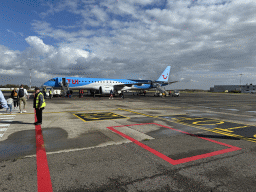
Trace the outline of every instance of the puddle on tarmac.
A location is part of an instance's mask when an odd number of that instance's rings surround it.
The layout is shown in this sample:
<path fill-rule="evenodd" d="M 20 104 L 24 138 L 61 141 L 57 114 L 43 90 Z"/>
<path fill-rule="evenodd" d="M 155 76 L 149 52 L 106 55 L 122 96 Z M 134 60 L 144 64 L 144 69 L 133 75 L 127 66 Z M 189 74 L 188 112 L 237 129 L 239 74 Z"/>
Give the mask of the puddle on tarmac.
<path fill-rule="evenodd" d="M 247 121 L 256 122 L 256 118 L 250 118 L 245 121 Z"/>
<path fill-rule="evenodd" d="M 111 139 L 102 133 L 98 131 L 93 131 L 81 134 L 80 136 L 71 139 L 67 139 L 68 133 L 64 130 L 60 128 L 43 128 L 42 130 L 44 141 L 45 147 L 47 152 L 57 151 L 66 149 L 83 148 L 96 146 L 106 142 L 111 141 Z M 23 156 L 32 155 L 36 154 L 36 147 L 35 130 L 27 130 L 16 132 L 10 135 L 7 140 L 0 142 L 0 161 L 10 159 L 14 159 Z"/>

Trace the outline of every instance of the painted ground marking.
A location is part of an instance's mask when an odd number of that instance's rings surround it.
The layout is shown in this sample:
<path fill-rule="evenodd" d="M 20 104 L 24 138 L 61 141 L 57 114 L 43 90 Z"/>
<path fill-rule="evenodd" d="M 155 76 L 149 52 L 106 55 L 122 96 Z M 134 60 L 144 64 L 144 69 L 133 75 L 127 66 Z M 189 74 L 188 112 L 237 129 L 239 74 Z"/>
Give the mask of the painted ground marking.
<path fill-rule="evenodd" d="M 72 114 L 85 122 L 92 121 L 107 120 L 120 119 L 129 118 L 121 115 L 120 115 L 110 112 L 103 112 L 99 113 L 86 113 Z"/>
<path fill-rule="evenodd" d="M 143 124 L 138 124 L 126 125 L 107 127 L 107 128 L 125 138 L 131 141 L 137 145 L 143 148 L 157 156 L 168 162 L 173 165 L 177 165 L 183 163 L 189 162 L 205 158 L 222 154 L 234 151 L 236 151 L 242 149 L 231 145 L 220 142 L 210 139 L 197 136 L 198 135 L 191 134 L 187 132 L 176 129 L 166 126 L 155 123 L 141 123 Z M 133 138 L 121 132 L 116 130 L 115 128 L 118 127 L 132 126 L 139 125 L 145 125 L 147 124 L 152 124 L 176 131 L 192 136 L 221 145 L 228 147 L 227 149 L 224 149 L 208 153 L 180 159 L 176 160 L 172 159 L 169 157 L 144 144 Z"/>
<path fill-rule="evenodd" d="M 41 125 L 35 125 L 36 145 L 36 150 L 37 168 L 37 180 L 38 192 L 52 192 L 52 185 L 51 181 L 49 168 L 48 165 L 46 152 L 45 148 L 44 143 L 42 132 Z M 34 114 L 35 116 L 35 122 L 37 121 L 36 114 Z"/>
<path fill-rule="evenodd" d="M 217 119 L 213 119 L 204 117 L 191 117 L 187 115 L 172 115 L 170 116 L 163 116 L 166 118 L 171 117 L 169 118 L 175 121 L 173 122 L 177 122 L 181 124 L 192 126 L 196 128 L 197 128 L 221 134 L 228 136 L 235 137 L 249 141 L 256 142 L 254 138 L 254 136 L 256 132 L 256 127 L 251 125 L 248 125 L 221 120 Z"/>
<path fill-rule="evenodd" d="M 248 141 L 250 141 L 256 143 L 256 141 L 255 137 L 253 133 L 256 130 L 254 126 L 249 125 L 245 125 L 248 127 L 244 127 L 241 129 L 242 127 L 240 126 L 244 126 L 244 124 L 240 124 L 226 121 L 227 120 L 223 121 L 224 123 L 220 123 L 217 127 L 213 128 L 207 128 L 205 127 L 207 124 L 198 126 L 194 124 L 191 123 L 196 122 L 198 122 L 195 120 L 198 120 L 207 119 L 203 117 L 190 117 L 186 115 L 180 115 L 160 116 L 154 116 L 136 112 L 131 110 L 119 108 L 117 109 L 141 115 L 159 119 L 172 122 L 190 126 L 199 129 L 212 132 L 215 133 L 231 137 L 234 137 Z M 247 130 L 243 130 L 246 128 L 247 128 L 251 131 L 249 137 L 242 134 L 248 134 Z M 229 129 L 219 127 L 222 125 L 222 126 L 225 124 L 226 127 L 227 123 L 229 123 Z M 240 129 L 232 129 L 236 131 L 232 131 L 231 127 L 232 128 L 236 128 L 234 127 L 239 127 Z M 218 122 L 222 122 L 222 121 L 214 119 L 210 119 Z M 185 118 L 185 120 L 179 120 L 180 118 L 181 117 Z M 208 127 L 209 126 L 213 126 L 215 125 L 208 124 Z"/>
<path fill-rule="evenodd" d="M 11 124 L 0 124 L 0 132 L 1 132 L 0 134 L 0 138 L 2 138 L 10 125 Z M 1 122 L 9 122 L 13 121 L 8 119 L 14 119 L 15 117 L 15 115 L 1 115 Z"/>

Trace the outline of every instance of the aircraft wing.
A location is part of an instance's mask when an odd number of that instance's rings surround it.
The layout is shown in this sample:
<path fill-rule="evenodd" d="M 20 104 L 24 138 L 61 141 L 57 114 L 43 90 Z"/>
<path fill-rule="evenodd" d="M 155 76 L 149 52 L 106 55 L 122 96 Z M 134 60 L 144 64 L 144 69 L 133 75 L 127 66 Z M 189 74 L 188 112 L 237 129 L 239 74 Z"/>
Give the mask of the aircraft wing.
<path fill-rule="evenodd" d="M 136 82 L 133 84 L 136 85 L 140 85 L 145 84 L 149 84 L 153 81 L 151 80 L 138 80 L 128 79 L 128 80 Z"/>
<path fill-rule="evenodd" d="M 173 82 L 168 82 L 168 84 L 170 84 L 175 83 L 180 81 L 171 81 Z"/>
<path fill-rule="evenodd" d="M 117 89 L 122 89 L 124 87 L 132 87 L 134 85 L 142 86 L 144 84 L 149 84 L 152 82 L 149 80 L 136 80 L 136 82 L 128 84 L 126 84 L 114 85 L 114 88 Z"/>

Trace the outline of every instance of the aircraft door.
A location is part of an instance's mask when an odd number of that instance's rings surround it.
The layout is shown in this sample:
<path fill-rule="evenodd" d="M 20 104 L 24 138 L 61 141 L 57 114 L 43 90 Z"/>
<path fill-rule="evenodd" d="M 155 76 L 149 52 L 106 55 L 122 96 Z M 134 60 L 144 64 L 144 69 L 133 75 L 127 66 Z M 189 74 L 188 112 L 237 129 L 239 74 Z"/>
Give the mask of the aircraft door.
<path fill-rule="evenodd" d="M 68 86 L 67 85 L 66 78 L 62 78 L 62 82 L 64 87 Z"/>

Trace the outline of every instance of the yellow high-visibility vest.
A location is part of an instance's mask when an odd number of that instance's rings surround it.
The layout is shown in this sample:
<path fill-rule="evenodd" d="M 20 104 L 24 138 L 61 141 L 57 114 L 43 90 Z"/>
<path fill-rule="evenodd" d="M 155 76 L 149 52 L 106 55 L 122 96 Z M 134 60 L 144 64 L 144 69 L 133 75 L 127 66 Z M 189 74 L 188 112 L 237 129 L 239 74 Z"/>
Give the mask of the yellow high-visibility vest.
<path fill-rule="evenodd" d="M 39 100 L 39 96 L 42 95 L 43 97 L 43 102 L 41 107 L 39 108 L 42 108 L 46 106 L 45 100 L 43 95 L 40 91 L 38 95 L 37 94 L 36 103 L 36 108 L 38 108 Z"/>

